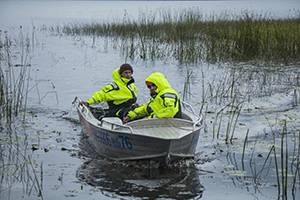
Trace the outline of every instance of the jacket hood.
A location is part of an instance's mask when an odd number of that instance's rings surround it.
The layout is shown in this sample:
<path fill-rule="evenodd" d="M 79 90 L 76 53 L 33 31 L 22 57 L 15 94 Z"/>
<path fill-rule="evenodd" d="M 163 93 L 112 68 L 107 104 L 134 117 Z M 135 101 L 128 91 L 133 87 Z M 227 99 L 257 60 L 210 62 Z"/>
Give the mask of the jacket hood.
<path fill-rule="evenodd" d="M 115 70 L 114 70 L 112 74 L 112 78 L 116 81 L 119 82 L 123 82 L 128 83 L 132 78 L 131 79 L 127 79 L 122 77 L 121 76 L 119 72 L 119 68 Z"/>
<path fill-rule="evenodd" d="M 171 87 L 167 80 L 164 76 L 164 75 L 158 72 L 156 72 L 152 74 L 146 78 L 145 83 L 147 82 L 151 82 L 155 84 L 157 86 L 157 90 L 156 88 L 155 92 L 159 93 L 159 92 L 169 88 L 170 90 L 171 88 Z"/>

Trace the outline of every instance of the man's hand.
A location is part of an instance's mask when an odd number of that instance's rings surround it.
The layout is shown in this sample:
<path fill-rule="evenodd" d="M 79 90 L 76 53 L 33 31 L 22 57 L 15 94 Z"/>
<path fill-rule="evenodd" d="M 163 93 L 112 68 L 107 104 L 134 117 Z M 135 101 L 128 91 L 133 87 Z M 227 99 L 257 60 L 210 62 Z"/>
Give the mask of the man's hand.
<path fill-rule="evenodd" d="M 80 104 L 81 106 L 82 104 L 85 105 L 87 107 L 88 107 L 88 103 L 84 101 L 81 101 Z"/>
<path fill-rule="evenodd" d="M 130 117 L 128 116 L 126 116 L 123 121 L 123 125 L 124 124 L 130 121 Z"/>

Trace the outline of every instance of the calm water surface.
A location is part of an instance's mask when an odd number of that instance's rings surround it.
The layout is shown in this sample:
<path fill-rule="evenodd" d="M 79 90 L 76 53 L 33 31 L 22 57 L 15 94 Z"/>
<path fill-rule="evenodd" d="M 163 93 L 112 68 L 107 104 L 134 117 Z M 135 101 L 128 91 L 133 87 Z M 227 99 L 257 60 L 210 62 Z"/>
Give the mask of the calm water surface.
<path fill-rule="evenodd" d="M 1 178 L 0 199 L 109 199 L 113 198 L 136 199 L 144 197 L 152 198 L 193 199 L 277 199 L 278 189 L 274 163 L 270 162 L 267 170 L 259 172 L 269 152 L 269 147 L 273 142 L 275 137 L 276 145 L 280 146 L 281 119 L 286 119 L 292 128 L 291 133 L 299 133 L 299 109 L 293 105 L 293 90 L 289 84 L 274 87 L 270 84 L 269 89 L 274 91 L 270 97 L 254 98 L 243 107 L 250 112 L 242 112 L 234 136 L 233 144 L 229 145 L 224 142 L 224 133 L 217 139 L 213 134 L 216 111 L 220 109 L 220 105 L 207 104 L 205 118 L 206 126 L 200 138 L 195 159 L 183 162 L 181 166 L 170 169 L 164 169 L 151 162 L 112 162 L 100 157 L 90 147 L 79 123 L 78 117 L 71 103 L 76 96 L 86 99 L 112 80 L 111 73 L 125 61 L 130 62 L 134 68 L 134 76 L 138 89 L 139 103 L 146 102 L 149 98 L 148 90 L 144 84 L 145 78 L 153 72 L 160 71 L 166 76 L 172 86 L 182 97 L 186 73 L 185 66 L 180 66 L 176 60 L 148 62 L 138 60 L 132 61 L 126 60 L 102 38 L 98 38 L 94 47 L 92 38 L 79 36 L 75 37 L 53 36 L 47 31 L 39 31 L 42 25 L 62 24 L 72 22 L 112 21 L 121 20 L 124 16 L 136 19 L 142 13 L 154 13 L 162 9 L 169 9 L 175 11 L 191 7 L 200 7 L 207 16 L 225 12 L 240 13 L 243 9 L 257 13 L 269 13 L 273 16 L 283 18 L 295 16 L 294 8 L 300 10 L 299 1 L 216 1 L 183 2 L 157 1 L 151 2 L 127 1 L 16 1 L 0 1 L 0 21 L 1 39 L 4 40 L 4 31 L 8 31 L 11 38 L 19 38 L 20 34 L 34 36 L 35 48 L 31 50 L 30 83 L 29 99 L 25 123 L 15 120 L 12 129 L 12 139 L 5 130 L 0 133 L 1 155 L 5 155 L 5 163 L 11 167 L 11 171 L 0 171 Z M 186 100 L 199 112 L 203 92 L 202 85 L 202 73 L 208 83 L 219 84 L 229 71 L 224 67 L 204 63 L 190 66 L 193 71 L 190 97 Z M 299 178 L 296 182 L 297 186 L 292 196 L 292 180 L 289 178 L 288 191 L 288 199 L 299 199 Z M 20 63 L 20 49 L 14 49 L 12 62 L 15 66 Z M 291 78 L 290 72 L 283 71 L 269 76 L 280 77 L 285 80 Z M 250 130 L 244 156 L 242 157 L 245 136 L 248 129 Z M 299 140 L 290 133 L 288 140 L 299 144 Z M 296 148 L 291 144 L 288 149 L 290 157 Z M 256 109 L 258 107 L 266 108 L 264 115 Z M 274 124 L 271 131 L 268 124 Z M 33 24 L 36 28 L 33 35 Z M 294 70 L 295 76 L 300 73 Z M 16 72 L 21 68 L 15 67 Z M 227 128 L 225 123 L 222 127 Z"/>

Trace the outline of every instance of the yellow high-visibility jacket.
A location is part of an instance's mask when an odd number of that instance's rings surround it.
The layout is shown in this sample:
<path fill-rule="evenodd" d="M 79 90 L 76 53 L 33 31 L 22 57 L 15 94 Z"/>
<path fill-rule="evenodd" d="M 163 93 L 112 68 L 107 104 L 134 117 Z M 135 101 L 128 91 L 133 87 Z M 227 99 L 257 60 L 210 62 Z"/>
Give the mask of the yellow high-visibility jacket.
<path fill-rule="evenodd" d="M 129 79 L 123 78 L 119 73 L 119 69 L 117 69 L 113 71 L 112 76 L 114 80 L 109 84 L 108 84 L 104 87 L 99 92 L 95 92 L 87 101 L 88 104 L 92 104 L 97 102 L 99 103 L 103 101 L 108 103 L 110 112 L 110 116 L 119 116 L 118 114 L 122 108 L 132 106 L 137 100 L 137 89 L 135 85 L 134 84 L 134 80 L 133 78 Z"/>
<path fill-rule="evenodd" d="M 152 98 L 146 104 L 134 109 L 133 111 L 129 111 L 127 116 L 130 116 L 131 120 L 148 116 L 148 118 L 181 118 L 181 109 L 179 97 L 175 90 L 173 90 L 167 80 L 161 73 L 157 72 L 152 74 L 146 78 L 145 82 L 150 82 L 154 83 L 157 87 L 156 91 L 155 89 L 156 94 L 152 96 Z"/>

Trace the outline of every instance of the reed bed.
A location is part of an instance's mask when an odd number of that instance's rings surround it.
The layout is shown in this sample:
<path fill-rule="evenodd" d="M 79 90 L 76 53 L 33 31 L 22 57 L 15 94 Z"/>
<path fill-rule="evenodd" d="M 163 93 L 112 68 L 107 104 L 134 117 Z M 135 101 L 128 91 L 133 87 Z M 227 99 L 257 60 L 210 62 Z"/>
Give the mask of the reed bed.
<path fill-rule="evenodd" d="M 268 14 L 255 14 L 248 11 L 244 11 L 237 15 L 228 13 L 224 13 L 218 16 L 214 15 L 206 17 L 200 8 L 190 8 L 175 12 L 162 10 L 149 16 L 142 14 L 138 20 L 130 19 L 126 16 L 121 22 L 91 23 L 72 23 L 50 27 L 50 30 L 59 34 L 76 35 L 86 35 L 94 37 L 108 37 L 118 44 L 118 48 L 122 51 L 124 56 L 130 58 L 157 59 L 173 57 L 181 63 L 188 61 L 194 63 L 205 61 L 213 63 L 219 62 L 232 61 L 238 62 L 243 61 L 263 61 L 269 63 L 273 62 L 286 64 L 299 62 L 300 54 L 300 12 L 295 10 L 299 17 L 287 19 L 279 19 Z"/>
<path fill-rule="evenodd" d="M 278 199 L 295 199 L 296 193 L 299 189 L 300 178 L 299 171 L 300 164 L 299 160 L 300 134 L 299 129 L 293 130 L 293 127 L 288 127 L 285 120 L 279 120 L 280 127 L 276 127 L 267 117 L 267 115 L 277 111 L 273 109 L 263 108 L 255 108 L 256 111 L 243 108 L 246 102 L 250 102 L 252 98 L 259 98 L 269 96 L 275 93 L 280 93 L 289 91 L 295 95 L 287 107 L 281 106 L 280 110 L 291 109 L 297 106 L 299 101 L 297 89 L 299 86 L 298 75 L 300 71 L 292 67 L 286 71 L 279 66 L 249 65 L 242 65 L 236 65 L 229 68 L 225 66 L 218 68 L 225 70 L 217 73 L 215 77 L 205 80 L 205 75 L 202 75 L 202 81 L 206 83 L 202 87 L 202 96 L 200 113 L 206 113 L 203 115 L 211 115 L 211 128 L 213 140 L 216 140 L 221 146 L 223 141 L 226 145 L 222 151 L 228 152 L 229 165 L 233 168 L 228 171 L 233 181 L 243 182 L 246 185 L 252 184 L 256 191 L 260 192 L 260 186 L 270 184 L 277 188 Z M 267 134 L 261 142 L 260 138 L 265 134 L 259 132 L 254 140 L 250 137 L 249 128 L 245 134 L 245 138 L 240 140 L 234 136 L 237 126 L 241 132 L 244 128 L 243 124 L 238 123 L 240 114 L 245 116 L 248 112 L 253 114 L 256 113 L 265 117 L 271 131 L 270 137 L 274 139 L 268 143 Z M 214 108 L 211 105 L 209 110 L 203 110 L 209 104 L 216 106 Z M 242 158 L 235 159 L 235 152 Z M 213 71 L 216 69 L 209 69 Z M 278 119 L 274 121 L 277 123 Z"/>
<path fill-rule="evenodd" d="M 6 32 L 2 34 L 0 32 L 0 44 L 1 48 L 0 55 L 3 59 L 1 59 L 0 64 L 0 109 L 1 111 L 0 118 L 5 120 L 8 124 L 12 122 L 12 116 L 17 116 L 21 108 L 22 110 L 26 109 L 27 99 L 27 94 L 29 83 L 31 60 L 30 54 L 31 48 L 31 44 L 30 40 L 28 36 L 24 36 L 23 31 L 21 26 L 19 34 L 12 37 Z M 14 64 L 13 61 L 17 58 L 18 63 Z"/>
<path fill-rule="evenodd" d="M 13 121 L 12 116 L 18 116 L 19 112 L 24 110 L 23 115 L 23 120 L 25 117 L 25 113 L 27 106 L 27 96 L 30 91 L 34 88 L 36 88 L 39 101 L 39 103 L 49 94 L 54 93 L 58 104 L 58 97 L 56 91 L 48 91 L 41 99 L 37 85 L 42 81 L 35 80 L 36 84 L 29 88 L 31 78 L 31 64 L 32 52 L 34 48 L 35 32 L 35 27 L 33 26 L 31 38 L 29 36 L 21 26 L 18 34 L 5 32 L 3 34 L 0 30 L 0 119 L 4 119 L 0 122 L 7 122 L 8 126 Z"/>
<path fill-rule="evenodd" d="M 16 33 L 0 32 L 0 131 L 0 167 L 1 171 L 0 176 L 0 193 L 6 194 L 4 193 L 10 194 L 14 187 L 23 187 L 23 194 L 27 194 L 29 196 L 36 196 L 40 199 L 43 199 L 42 193 L 43 173 L 43 163 L 37 164 L 29 151 L 28 141 L 29 135 L 25 132 L 29 130 L 23 127 L 28 126 L 25 119 L 27 103 L 27 95 L 30 90 L 29 88 L 31 65 L 31 53 L 33 49 L 35 33 L 35 28 L 33 27 L 31 38 L 22 27 L 19 27 L 17 35 Z M 22 117 L 19 117 L 22 110 L 23 112 Z M 36 150 L 33 145 L 30 149 Z"/>

